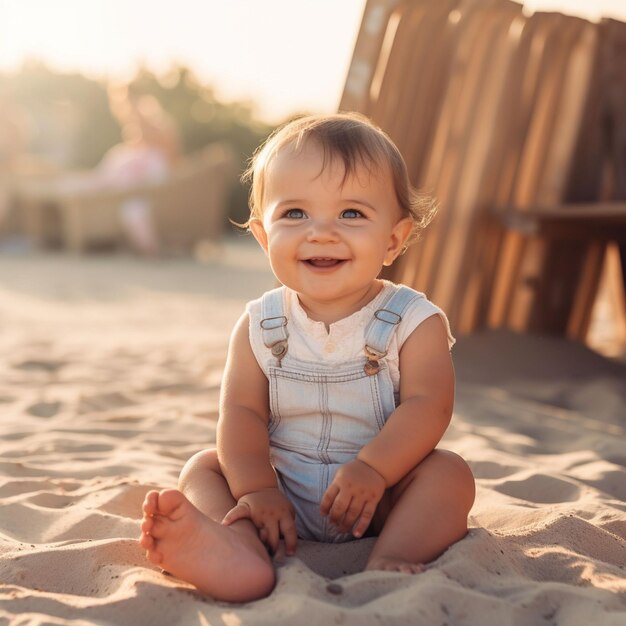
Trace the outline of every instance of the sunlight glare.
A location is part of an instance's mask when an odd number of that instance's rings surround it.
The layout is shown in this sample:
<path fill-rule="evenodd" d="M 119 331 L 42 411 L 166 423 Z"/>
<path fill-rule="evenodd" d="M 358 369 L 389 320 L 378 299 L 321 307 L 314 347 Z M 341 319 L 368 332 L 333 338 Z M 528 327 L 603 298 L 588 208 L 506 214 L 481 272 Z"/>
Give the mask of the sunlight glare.
<path fill-rule="evenodd" d="M 227 100 L 257 101 L 262 116 L 276 119 L 298 110 L 334 110 L 338 104 L 366 0 L 320 0 L 295 4 L 284 0 L 266 0 L 261 3 L 250 0 L 232 0 L 228 2 L 183 0 L 173 3 L 162 0 L 89 0 L 58 0 L 48 3 L 31 0 L 0 0 L 0 70 L 15 69 L 26 59 L 39 59 L 56 69 L 82 72 L 91 76 L 129 78 L 141 64 L 158 73 L 165 72 L 174 62 L 191 67 L 201 80 L 214 86 L 217 94 Z"/>

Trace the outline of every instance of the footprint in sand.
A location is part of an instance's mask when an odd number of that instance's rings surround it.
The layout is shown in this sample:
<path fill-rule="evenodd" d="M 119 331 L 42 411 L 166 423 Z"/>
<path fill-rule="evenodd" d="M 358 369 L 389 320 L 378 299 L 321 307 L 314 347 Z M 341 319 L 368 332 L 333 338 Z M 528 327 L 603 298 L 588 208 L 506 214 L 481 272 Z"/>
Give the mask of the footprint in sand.
<path fill-rule="evenodd" d="M 523 479 L 505 481 L 499 484 L 493 485 L 493 489 L 501 493 L 517 498 L 536 503 L 545 504 L 568 502 L 572 502 L 579 499 L 581 492 L 581 487 L 574 483 L 558 478 L 543 474 L 534 474 Z"/>
<path fill-rule="evenodd" d="M 118 424 L 136 424 L 142 422 L 145 418 L 141 416 L 123 415 L 116 415 L 108 417 L 106 421 L 111 423 Z"/>
<path fill-rule="evenodd" d="M 78 496 L 74 496 L 45 492 L 41 492 L 30 497 L 27 502 L 43 508 L 60 509 L 70 506 L 76 502 L 79 498 Z"/>
<path fill-rule="evenodd" d="M 136 404 L 133 400 L 120 393 L 113 392 L 109 393 L 97 394 L 89 396 L 82 396 L 79 403 L 78 412 L 83 413 L 103 411 L 131 406 Z"/>
<path fill-rule="evenodd" d="M 54 402 L 39 402 L 34 404 L 30 406 L 26 409 L 29 414 L 36 417 L 47 418 L 54 417 L 59 411 L 62 405 L 61 402 L 56 401 Z"/>
<path fill-rule="evenodd" d="M 29 359 L 13 365 L 14 369 L 42 371 L 53 373 L 57 371 L 67 364 L 67 362 L 55 360 L 45 360 L 39 359 L 33 360 Z"/>
<path fill-rule="evenodd" d="M 6 498 L 23 494 L 27 494 L 34 491 L 41 492 L 46 489 L 55 490 L 59 490 L 63 492 L 74 492 L 82 486 L 82 482 L 77 482 L 65 480 L 57 481 L 52 481 L 46 478 L 38 480 L 22 479 L 9 480 L 0 487 L 0 498 Z"/>
<path fill-rule="evenodd" d="M 522 469 L 520 466 L 510 466 L 503 464 L 490 461 L 475 461 L 471 463 L 471 469 L 476 479 L 499 479 L 514 474 Z"/>

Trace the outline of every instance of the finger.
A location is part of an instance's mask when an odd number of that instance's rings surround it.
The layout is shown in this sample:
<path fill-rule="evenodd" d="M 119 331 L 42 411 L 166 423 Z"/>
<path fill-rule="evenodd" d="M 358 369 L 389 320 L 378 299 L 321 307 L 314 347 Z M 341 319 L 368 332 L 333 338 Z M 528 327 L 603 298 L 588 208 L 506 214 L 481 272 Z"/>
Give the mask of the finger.
<path fill-rule="evenodd" d="M 353 498 L 345 514 L 341 530 L 344 532 L 350 532 L 353 528 L 355 524 L 362 514 L 364 509 L 364 504 L 362 500 Z"/>
<path fill-rule="evenodd" d="M 285 548 L 288 556 L 295 554 L 297 543 L 297 533 L 294 521 L 292 517 L 287 517 L 280 520 L 280 530 L 285 542 Z"/>
<path fill-rule="evenodd" d="M 350 505 L 351 498 L 343 497 L 340 494 L 335 500 L 331 509 L 329 516 L 331 521 L 334 525 L 339 526 L 342 524 L 344 517 Z"/>
<path fill-rule="evenodd" d="M 266 543 L 269 547 L 273 555 L 275 553 L 278 547 L 279 539 L 279 525 L 277 521 L 265 526 L 265 530 L 267 531 L 267 539 Z"/>
<path fill-rule="evenodd" d="M 376 506 L 370 502 L 366 502 L 356 525 L 353 531 L 353 535 L 357 538 L 361 538 L 369 526 L 372 520 L 376 510 Z"/>
<path fill-rule="evenodd" d="M 225 516 L 222 521 L 222 525 L 229 525 L 241 519 L 251 519 L 251 513 L 250 509 L 248 505 L 244 503 L 238 504 L 229 511 Z"/>
<path fill-rule="evenodd" d="M 326 516 L 330 511 L 336 498 L 339 493 L 339 489 L 336 485 L 331 484 L 327 489 L 322 499 L 320 506 L 320 511 L 322 515 Z"/>
<path fill-rule="evenodd" d="M 272 545 L 272 541 L 270 538 L 270 533 L 266 526 L 259 528 L 259 538 L 267 550 L 268 554 L 273 555 L 277 549 Z"/>

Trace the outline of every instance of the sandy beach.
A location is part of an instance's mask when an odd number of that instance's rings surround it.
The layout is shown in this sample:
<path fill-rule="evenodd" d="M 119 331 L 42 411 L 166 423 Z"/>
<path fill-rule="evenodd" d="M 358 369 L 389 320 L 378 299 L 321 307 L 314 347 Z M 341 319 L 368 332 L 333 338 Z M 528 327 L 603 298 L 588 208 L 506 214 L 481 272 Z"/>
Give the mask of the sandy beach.
<path fill-rule="evenodd" d="M 229 331 L 247 302 L 275 284 L 263 256 L 248 239 L 228 241 L 220 256 L 203 264 L 190 259 L 142 260 L 125 254 L 78 257 L 40 253 L 0 255 L 0 624 L 113 625 L 359 624 L 366 625 L 410 624 L 484 626 L 616 626 L 626 624 L 626 365 L 604 359 L 584 347 L 555 339 L 492 332 L 461 338 L 453 351 L 458 383 L 454 419 L 442 445 L 465 456 L 476 475 L 478 491 L 468 536 L 448 550 L 419 576 L 361 571 L 372 539 L 334 546 L 302 542 L 295 557 L 277 556 L 278 583 L 270 597 L 252 604 L 217 603 L 146 562 L 137 541 L 143 496 L 152 487 L 174 487 L 181 466 L 192 454 L 214 441 L 219 389 Z"/>

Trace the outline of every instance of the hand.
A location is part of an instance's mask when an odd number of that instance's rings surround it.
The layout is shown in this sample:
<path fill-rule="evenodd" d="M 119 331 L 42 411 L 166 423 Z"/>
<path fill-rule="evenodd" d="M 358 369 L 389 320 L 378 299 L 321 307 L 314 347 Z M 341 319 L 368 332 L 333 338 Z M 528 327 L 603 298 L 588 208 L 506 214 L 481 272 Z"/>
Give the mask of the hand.
<path fill-rule="evenodd" d="M 362 461 L 356 459 L 339 468 L 332 482 L 327 489 L 323 497 L 320 508 L 322 515 L 329 515 L 331 522 L 338 527 L 341 532 L 352 532 L 355 537 L 361 537 L 367 529 L 386 488 L 385 479 L 374 469 Z"/>
<path fill-rule="evenodd" d="M 297 542 L 297 534 L 295 526 L 295 512 L 293 506 L 282 492 L 277 488 L 269 488 L 260 491 L 252 492 L 241 497 L 234 508 L 229 511 L 221 522 L 225 525 L 229 525 L 240 519 L 250 519 L 259 531 L 259 536 L 263 543 L 269 547 L 272 553 L 276 552 L 280 535 L 284 538 L 287 555 L 294 555 Z"/>

